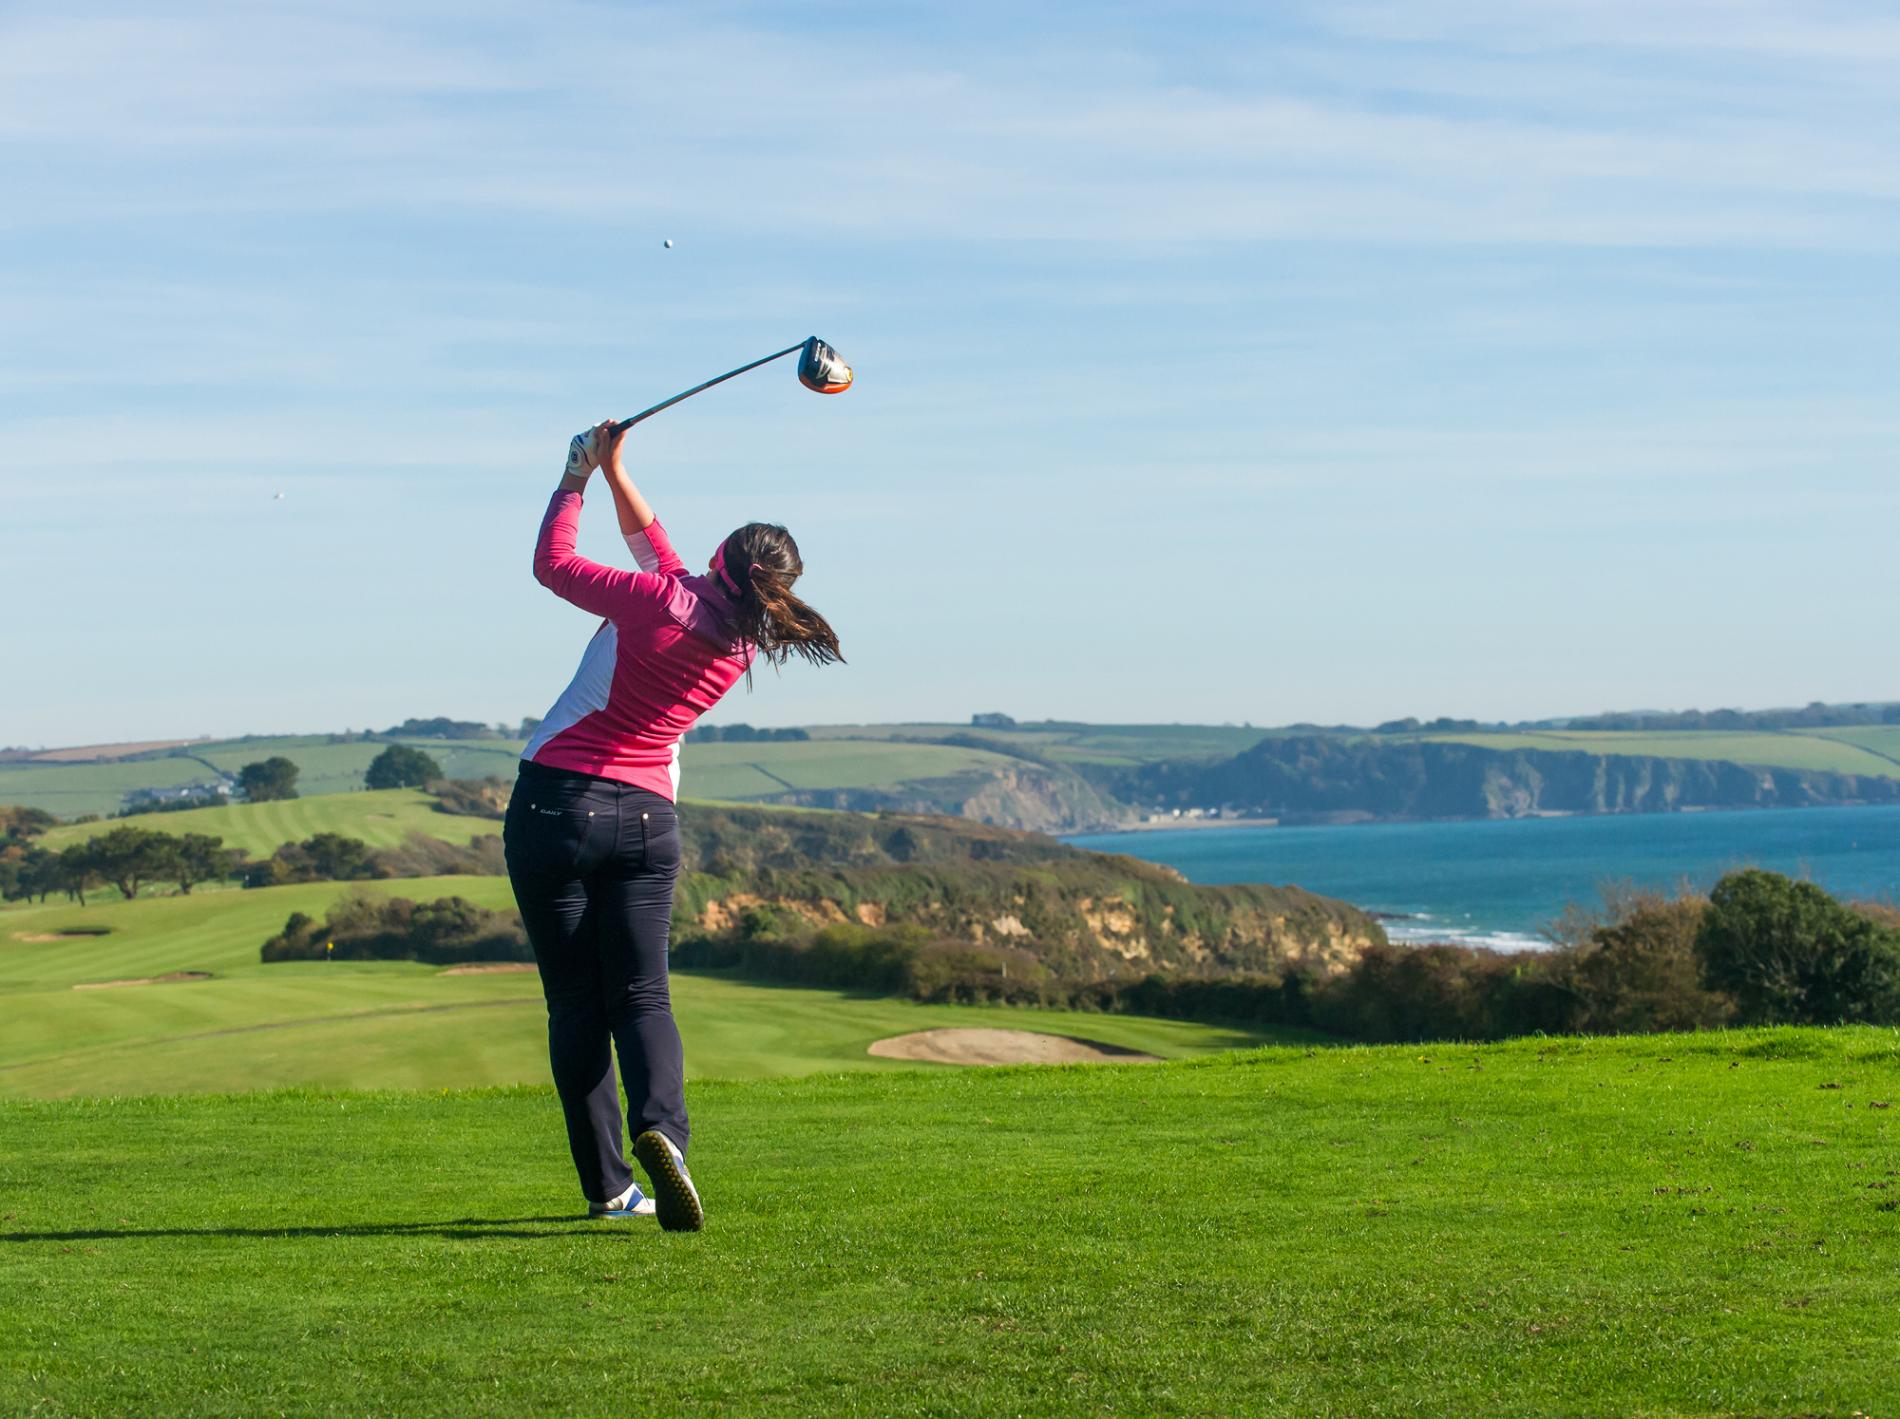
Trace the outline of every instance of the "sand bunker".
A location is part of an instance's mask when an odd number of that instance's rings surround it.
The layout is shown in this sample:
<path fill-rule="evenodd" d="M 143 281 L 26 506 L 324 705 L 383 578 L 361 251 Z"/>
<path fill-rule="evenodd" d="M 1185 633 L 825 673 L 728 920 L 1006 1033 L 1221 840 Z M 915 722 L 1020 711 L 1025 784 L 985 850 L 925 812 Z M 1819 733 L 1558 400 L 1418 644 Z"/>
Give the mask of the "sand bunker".
<path fill-rule="evenodd" d="M 538 971 L 537 965 L 531 962 L 494 962 L 492 963 L 472 963 L 449 967 L 438 973 L 442 975 L 463 975 L 501 973 L 526 973 Z"/>
<path fill-rule="evenodd" d="M 21 942 L 40 943 L 84 939 L 94 939 L 109 934 L 109 928 L 97 927 L 84 927 L 47 932 L 30 932 L 14 933 L 13 939 Z"/>
<path fill-rule="evenodd" d="M 140 978 L 129 978 L 96 982 L 75 984 L 72 988 L 76 990 L 87 990 L 207 980 L 212 978 L 211 972 L 186 970 L 167 973 L 162 975 Z"/>
<path fill-rule="evenodd" d="M 961 1065 L 998 1065 L 1076 1063 L 1125 1063 L 1158 1062 L 1157 1056 L 1098 1041 L 1022 1030 L 991 1028 L 936 1028 L 872 1042 L 867 1052 L 876 1057 Z"/>

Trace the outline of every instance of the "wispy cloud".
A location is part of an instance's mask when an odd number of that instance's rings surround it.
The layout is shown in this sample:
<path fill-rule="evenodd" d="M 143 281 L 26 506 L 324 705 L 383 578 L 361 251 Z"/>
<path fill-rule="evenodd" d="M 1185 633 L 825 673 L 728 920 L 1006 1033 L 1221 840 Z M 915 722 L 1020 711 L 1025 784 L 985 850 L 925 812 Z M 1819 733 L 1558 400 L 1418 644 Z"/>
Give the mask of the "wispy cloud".
<path fill-rule="evenodd" d="M 1891 413 L 1900 203 L 1900 21 L 1872 0 L 1320 0 L 1282 5 L 830 7 L 338 0 L 151 5 L 21 0 L 0 14 L 0 555 L 27 580 L 89 566 L 86 587 L 5 631 L 4 663 L 61 666 L 125 603 L 155 625 L 169 607 L 218 606 L 233 635 L 263 645 L 291 616 L 300 655 L 334 664 L 335 723 L 437 710 L 519 715 L 568 669 L 557 610 L 521 596 L 519 527 L 574 421 L 637 406 L 813 329 L 836 339 L 863 372 L 851 399 L 822 403 L 764 375 L 644 428 L 639 454 L 683 530 L 705 539 L 740 511 L 799 519 L 815 582 L 857 634 L 849 682 L 791 676 L 761 720 L 947 711 L 942 695 L 1079 715 L 1109 691 L 1164 717 L 1384 716 L 1419 708 L 1400 687 L 1475 676 L 1474 712 L 1554 712 L 1583 679 L 1537 686 L 1432 642 L 1425 629 L 1505 616 L 1563 624 L 1606 665 L 1629 666 L 1657 602 L 1770 563 L 1815 613 L 1814 664 L 1878 641 L 1886 626 L 1860 553 L 1892 519 L 1900 434 Z M 1120 683 L 1123 641 L 1148 632 L 1187 682 L 1263 632 L 1258 590 L 1213 599 L 1188 630 L 1155 613 L 1148 579 L 1246 564 L 1270 541 L 1276 638 L 1327 660 L 1302 688 L 1244 664 L 1196 707 L 1171 701 L 1165 664 L 1139 692 Z M 227 665 L 153 662 L 151 705 L 220 704 L 227 719 L 125 724 L 137 707 L 6 704 L 0 740 L 262 728 L 274 702 Z M 523 660 L 494 670 L 409 668 L 408 633 L 384 609 L 410 592 L 422 559 L 431 598 L 483 620 L 453 627 L 472 659 L 513 636 Z M 898 587 L 922 565 L 967 582 L 972 643 L 919 646 Z M 1135 575 L 1107 577 L 1115 634 L 1071 627 L 1076 584 L 1050 533 L 1098 562 L 1140 548 Z M 1754 586 L 1731 613 L 1698 594 L 1710 655 L 1748 643 L 1769 592 Z M 1585 626 L 1576 591 L 1622 540 L 1648 559 L 1622 558 L 1602 626 Z M 1722 681 L 1724 698 L 1805 699 L 1780 660 Z M 345 618 L 301 606 L 295 589 L 347 565 Z M 1584 683 L 1588 705 L 1666 697 L 1635 678 Z M 424 705 L 431 683 L 465 688 L 488 675 L 489 702 Z M 986 575 L 968 577 L 971 525 L 983 528 Z M 1052 625 L 1077 658 L 1045 665 Z M 1504 566 L 1529 566 L 1502 607 Z"/>
<path fill-rule="evenodd" d="M 1900 188 L 1891 105 L 1869 94 L 1861 124 L 1764 111 L 1758 96 L 1710 110 L 1704 81 L 1685 74 L 1683 104 L 1664 121 L 1614 122 L 1588 101 L 1594 60 L 1565 57 L 1580 38 L 1637 48 L 1684 43 L 1696 23 L 1715 28 L 1708 6 L 1559 6 L 1535 23 L 1505 20 L 1506 6 L 1349 7 L 1350 26 L 1404 47 L 1413 83 L 1386 58 L 1384 87 L 1317 82 L 1306 62 L 1276 66 L 1272 31 L 1250 37 L 1259 71 L 1170 79 L 1130 52 L 1068 59 L 1055 39 L 1025 41 L 1048 65 L 988 66 L 881 35 L 812 40 L 675 13 L 641 14 L 572 5 L 452 29 L 371 11 L 234 11 L 170 20 L 14 19 L 7 28 L 0 138 L 87 156 L 72 174 L 42 173 L 5 219 L 16 228 L 96 218 L 456 208 L 666 215 L 749 229 L 775 224 L 879 240 L 897 235 L 1105 244 L 1282 239 L 1818 247 L 1890 240 Z M 1847 63 L 1888 41 L 1889 25 L 1823 26 L 1761 6 L 1722 33 L 1806 73 L 1811 62 Z M 1422 100 L 1443 44 L 1480 29 L 1496 49 L 1532 50 L 1538 93 L 1492 92 L 1488 106 Z M 1345 36 L 1322 32 L 1283 37 L 1285 54 L 1324 57 L 1347 48 Z M 183 185 L 141 171 L 166 153 L 201 176 Z"/>

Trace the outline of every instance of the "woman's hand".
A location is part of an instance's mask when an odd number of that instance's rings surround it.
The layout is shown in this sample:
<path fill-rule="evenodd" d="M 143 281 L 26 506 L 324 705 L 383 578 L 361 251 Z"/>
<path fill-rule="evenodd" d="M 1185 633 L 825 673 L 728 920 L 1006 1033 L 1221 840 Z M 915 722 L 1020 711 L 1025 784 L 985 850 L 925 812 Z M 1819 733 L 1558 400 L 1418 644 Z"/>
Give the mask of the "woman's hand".
<path fill-rule="evenodd" d="M 611 447 L 617 469 L 620 437 L 614 433 L 614 422 L 609 419 L 578 435 L 571 440 L 560 486 L 567 491 L 583 492 L 592 472 L 603 463 L 603 454 Z"/>
<path fill-rule="evenodd" d="M 600 467 L 612 477 L 618 478 L 626 476 L 622 461 L 622 447 L 628 430 L 618 429 L 613 420 L 603 422 L 591 432 Z"/>

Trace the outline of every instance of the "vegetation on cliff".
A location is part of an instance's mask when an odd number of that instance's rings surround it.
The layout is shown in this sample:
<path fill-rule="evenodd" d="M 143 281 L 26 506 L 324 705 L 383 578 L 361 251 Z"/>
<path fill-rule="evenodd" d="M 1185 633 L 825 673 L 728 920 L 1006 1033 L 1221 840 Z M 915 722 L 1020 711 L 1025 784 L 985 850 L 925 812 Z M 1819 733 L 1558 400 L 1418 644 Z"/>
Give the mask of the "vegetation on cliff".
<path fill-rule="evenodd" d="M 682 816 L 686 863 L 675 912 L 677 939 L 684 943 L 740 932 L 758 936 L 806 932 L 832 924 L 915 926 L 937 938 L 1028 954 L 1062 979 L 1095 980 L 1161 970 L 1199 974 L 1342 968 L 1366 948 L 1385 940 L 1379 924 L 1354 907 L 1291 886 L 1194 886 L 1166 867 L 1114 855 L 1082 851 L 1034 834 L 913 815 L 820 814 L 696 805 Z"/>

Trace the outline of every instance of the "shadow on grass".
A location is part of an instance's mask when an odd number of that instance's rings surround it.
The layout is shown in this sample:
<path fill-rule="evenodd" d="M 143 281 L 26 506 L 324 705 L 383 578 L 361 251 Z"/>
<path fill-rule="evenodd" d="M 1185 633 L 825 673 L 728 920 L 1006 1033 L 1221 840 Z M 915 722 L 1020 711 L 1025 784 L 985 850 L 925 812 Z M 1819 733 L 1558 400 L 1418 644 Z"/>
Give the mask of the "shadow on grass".
<path fill-rule="evenodd" d="M 491 1219 L 471 1217 L 419 1222 L 321 1226 L 166 1228 L 104 1228 L 38 1232 L 0 1232 L 0 1243 L 68 1243 L 119 1240 L 202 1238 L 239 1238 L 278 1239 L 306 1238 L 431 1236 L 460 1240 L 515 1238 L 540 1239 L 559 1234 L 544 1229 L 553 1225 L 581 1231 L 610 1231 L 641 1225 L 637 1220 L 592 1219 L 572 1214 Z M 511 1230 L 528 1226 L 541 1227 L 545 1230 Z"/>

